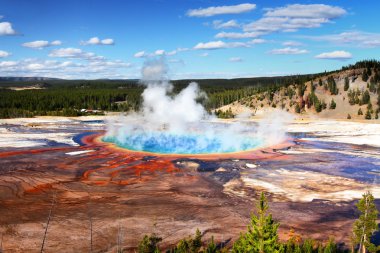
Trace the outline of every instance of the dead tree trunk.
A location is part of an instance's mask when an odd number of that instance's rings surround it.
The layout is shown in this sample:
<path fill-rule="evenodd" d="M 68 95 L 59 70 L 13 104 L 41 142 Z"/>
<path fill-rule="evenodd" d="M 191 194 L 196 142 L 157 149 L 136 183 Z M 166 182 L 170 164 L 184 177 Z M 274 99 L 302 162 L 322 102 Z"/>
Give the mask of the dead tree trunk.
<path fill-rule="evenodd" d="M 43 239 L 40 252 L 43 253 L 43 251 L 44 247 L 47 234 L 50 221 L 52 214 L 53 209 L 55 204 L 55 193 L 53 193 L 53 197 L 50 210 L 49 213 L 49 214 L 45 230 Z"/>

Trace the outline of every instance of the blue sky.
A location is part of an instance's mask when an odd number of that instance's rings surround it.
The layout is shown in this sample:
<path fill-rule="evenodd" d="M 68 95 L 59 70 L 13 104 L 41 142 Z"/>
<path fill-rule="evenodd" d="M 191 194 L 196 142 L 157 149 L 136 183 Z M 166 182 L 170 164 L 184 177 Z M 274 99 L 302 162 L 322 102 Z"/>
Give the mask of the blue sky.
<path fill-rule="evenodd" d="M 224 78 L 265 76 L 312 73 L 336 69 L 363 59 L 380 59 L 380 31 L 378 13 L 380 2 L 376 0 L 368 1 L 364 4 L 357 1 L 338 0 L 334 1 L 266 1 L 154 0 L 149 1 L 93 0 L 0 0 L 0 76 L 43 76 L 76 79 L 119 78 L 139 78 L 141 67 L 146 60 L 153 57 L 165 57 L 170 69 L 170 77 L 174 79 L 187 78 Z"/>

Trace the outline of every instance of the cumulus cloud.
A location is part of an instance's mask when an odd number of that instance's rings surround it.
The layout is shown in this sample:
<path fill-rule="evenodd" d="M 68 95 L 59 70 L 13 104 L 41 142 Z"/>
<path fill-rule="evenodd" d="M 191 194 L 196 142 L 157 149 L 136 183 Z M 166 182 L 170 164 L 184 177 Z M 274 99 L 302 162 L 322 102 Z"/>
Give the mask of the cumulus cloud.
<path fill-rule="evenodd" d="M 317 17 L 329 19 L 333 19 L 342 16 L 346 14 L 346 12 L 342 7 L 333 6 L 322 4 L 305 4 L 307 5 L 299 4 L 291 4 L 293 5 L 288 5 L 284 7 L 275 8 L 273 9 L 269 9 L 265 15 L 269 17 L 283 17 L 285 16 L 295 18 L 306 18 Z"/>
<path fill-rule="evenodd" d="M 136 58 L 142 58 L 147 56 L 147 55 L 145 51 L 140 51 L 134 54 L 135 59 Z"/>
<path fill-rule="evenodd" d="M 80 49 L 76 48 L 59 48 L 61 49 L 56 49 L 51 51 L 48 56 L 50 57 L 67 58 L 77 59 L 94 60 L 102 60 L 106 59 L 102 56 L 99 56 L 91 52 L 85 52 Z"/>
<path fill-rule="evenodd" d="M 17 34 L 15 30 L 13 28 L 11 23 L 7 22 L 0 22 L 0 36 L 11 35 L 15 35 Z"/>
<path fill-rule="evenodd" d="M 380 47 L 380 33 L 372 33 L 360 31 L 348 31 L 337 34 L 332 34 L 317 36 L 303 36 L 303 38 L 305 38 L 317 41 L 325 41 L 338 45 L 347 45 L 359 47 L 369 48 Z"/>
<path fill-rule="evenodd" d="M 187 12 L 187 16 L 192 17 L 208 17 L 217 15 L 228 14 L 238 14 L 248 12 L 253 10 L 256 8 L 256 4 L 246 3 L 241 4 L 226 6 L 215 6 L 206 8 L 192 9 Z"/>
<path fill-rule="evenodd" d="M 246 32 L 242 33 L 232 32 L 221 32 L 217 34 L 216 33 L 215 38 L 236 39 L 239 39 L 254 38 L 261 36 L 264 33 L 256 32 Z"/>
<path fill-rule="evenodd" d="M 57 46 L 62 44 L 62 42 L 58 40 L 54 40 L 56 41 L 52 41 L 50 44 L 54 46 Z"/>
<path fill-rule="evenodd" d="M 51 42 L 43 40 L 36 40 L 38 41 L 27 42 L 22 44 L 22 46 L 35 49 L 42 49 L 51 46 L 55 46 L 63 44 L 60 42 L 62 41 L 56 40 Z"/>
<path fill-rule="evenodd" d="M 63 78 L 67 78 L 71 79 L 76 78 L 87 78 L 91 79 L 98 78 L 115 78 L 120 77 L 120 69 L 123 73 L 126 68 L 130 67 L 132 64 L 117 60 L 102 60 L 82 62 L 77 62 L 70 60 L 63 60 L 65 61 L 55 60 L 27 59 L 16 61 L 0 61 L 0 66 L 2 70 L 2 75 L 7 76 L 42 76 Z"/>
<path fill-rule="evenodd" d="M 304 49 L 300 49 L 296 48 L 287 47 L 285 48 L 278 49 L 274 49 L 268 52 L 271 54 L 278 55 L 287 55 L 304 54 L 308 53 L 310 52 Z"/>
<path fill-rule="evenodd" d="M 214 20 L 212 24 L 215 29 L 224 29 L 239 28 L 240 26 L 237 22 L 236 20 L 231 20 L 224 22 L 220 20 Z"/>
<path fill-rule="evenodd" d="M 248 42 L 250 44 L 263 44 L 269 42 L 267 40 L 263 39 L 254 39 Z"/>
<path fill-rule="evenodd" d="M 154 55 L 159 56 L 161 56 L 165 54 L 165 50 L 159 49 L 160 50 L 156 50 L 154 53 Z"/>
<path fill-rule="evenodd" d="M 83 45 L 114 45 L 114 40 L 110 38 L 102 39 L 97 38 L 99 37 L 93 37 L 85 41 L 81 41 L 80 44 Z"/>
<path fill-rule="evenodd" d="M 175 55 L 180 52 L 184 52 L 190 50 L 189 48 L 177 48 L 177 49 L 170 51 L 168 51 L 168 52 L 162 49 L 159 49 L 152 53 L 151 53 L 144 51 L 140 51 L 134 54 L 134 57 L 137 58 L 142 58 L 160 56 L 171 56 Z"/>
<path fill-rule="evenodd" d="M 345 60 L 350 59 L 352 58 L 352 54 L 350 52 L 344 51 L 331 51 L 333 52 L 328 52 L 322 53 L 320 54 L 315 56 L 315 58 L 322 59 L 340 60 Z"/>
<path fill-rule="evenodd" d="M 303 28 L 314 28 L 319 27 L 323 24 L 330 23 L 335 19 L 340 17 L 348 13 L 344 9 L 340 7 L 322 4 L 294 4 L 283 7 L 268 9 L 262 18 L 258 20 L 245 25 L 243 28 L 245 32 L 259 31 L 266 34 L 279 31 L 288 32 L 293 32 Z"/>
<path fill-rule="evenodd" d="M 295 41 L 286 41 L 282 43 L 283 46 L 292 47 L 301 46 L 302 44 L 302 43 Z"/>
<path fill-rule="evenodd" d="M 232 62 L 241 62 L 244 60 L 242 58 L 238 57 L 233 57 L 229 58 L 229 61 Z"/>
<path fill-rule="evenodd" d="M 17 62 L 15 61 L 1 61 L 0 63 L 0 67 L 4 68 L 3 70 L 4 72 L 5 68 L 7 68 L 12 67 L 17 65 Z"/>
<path fill-rule="evenodd" d="M 0 58 L 4 58 L 9 56 L 12 54 L 6 51 L 0 50 Z"/>
<path fill-rule="evenodd" d="M 197 50 L 203 49 L 204 50 L 210 50 L 228 48 L 249 47 L 250 46 L 246 43 L 240 42 L 228 42 L 228 43 L 218 40 L 220 41 L 213 41 L 207 42 L 205 43 L 201 42 L 194 46 L 194 49 Z"/>

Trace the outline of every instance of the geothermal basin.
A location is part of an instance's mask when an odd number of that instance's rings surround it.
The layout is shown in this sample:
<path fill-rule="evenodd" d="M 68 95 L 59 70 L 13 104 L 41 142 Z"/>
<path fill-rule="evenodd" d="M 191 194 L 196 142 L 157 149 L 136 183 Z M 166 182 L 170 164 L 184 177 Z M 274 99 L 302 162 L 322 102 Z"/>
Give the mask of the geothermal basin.
<path fill-rule="evenodd" d="M 162 131 L 143 132 L 130 138 L 126 129 L 118 128 L 105 132 L 107 118 L 42 118 L 1 120 L 0 127 L 0 220 L 4 251 L 21 252 L 39 252 L 50 210 L 52 210 L 45 246 L 45 251 L 88 252 L 91 247 L 94 251 L 111 252 L 121 246 L 126 252 L 133 251 L 144 234 L 157 233 L 163 238 L 162 248 L 168 247 L 199 228 L 207 241 L 212 236 L 219 242 L 228 242 L 237 238 L 240 232 L 245 231 L 250 215 L 259 194 L 263 191 L 268 197 L 274 218 L 280 222 L 280 239 L 286 239 L 291 229 L 302 236 L 325 240 L 328 236 L 335 236 L 336 240 L 346 242 L 353 222 L 357 215 L 354 204 L 365 190 L 371 190 L 377 200 L 380 195 L 378 177 L 380 170 L 380 125 L 356 122 L 320 121 L 306 121 L 296 120 L 284 124 L 286 137 L 274 146 L 272 140 L 256 136 L 266 136 L 278 140 L 281 136 L 267 135 L 265 124 L 260 130 L 260 121 L 246 120 L 238 123 L 240 132 L 253 137 L 239 139 L 239 133 L 228 149 L 222 150 L 220 143 L 225 139 L 218 129 L 207 135 L 211 138 L 201 145 L 197 133 L 206 134 L 203 127 L 177 135 Z M 163 143 L 180 141 L 182 146 L 168 146 L 152 141 L 152 136 L 162 136 Z M 224 130 L 230 122 L 214 123 Z"/>

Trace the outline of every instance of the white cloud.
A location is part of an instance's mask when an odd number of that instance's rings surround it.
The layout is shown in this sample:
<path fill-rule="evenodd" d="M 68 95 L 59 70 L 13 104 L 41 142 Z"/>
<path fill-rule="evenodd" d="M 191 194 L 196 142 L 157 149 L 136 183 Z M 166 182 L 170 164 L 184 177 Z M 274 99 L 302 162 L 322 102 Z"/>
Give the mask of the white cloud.
<path fill-rule="evenodd" d="M 104 45 L 114 45 L 114 40 L 109 38 L 101 40 L 101 44 Z"/>
<path fill-rule="evenodd" d="M 156 50 L 154 53 L 154 55 L 159 56 L 161 56 L 165 54 L 165 50 L 159 49 L 161 50 Z"/>
<path fill-rule="evenodd" d="M 6 51 L 0 50 L 0 58 L 4 58 L 9 56 L 12 54 Z"/>
<path fill-rule="evenodd" d="M 292 47 L 301 46 L 302 44 L 302 43 L 295 41 L 286 41 L 282 43 L 283 46 Z"/>
<path fill-rule="evenodd" d="M 262 18 L 258 20 L 245 25 L 243 28 L 245 32 L 250 32 L 254 31 L 268 34 L 269 33 L 281 31 L 286 32 L 294 32 L 302 28 L 314 28 L 319 27 L 323 24 L 330 23 L 335 19 L 341 17 L 347 13 L 344 9 L 340 7 L 321 4 L 294 4 L 272 9 L 268 9 Z"/>
<path fill-rule="evenodd" d="M 42 49 L 46 47 L 54 46 L 58 46 L 62 44 L 62 42 L 58 40 L 53 40 L 55 41 L 50 42 L 46 40 L 35 40 L 37 41 L 26 42 L 22 44 L 23 47 L 27 47 L 35 49 Z"/>
<path fill-rule="evenodd" d="M 54 46 L 57 46 L 62 44 L 62 42 L 58 40 L 54 40 L 56 41 L 52 41 L 50 44 Z"/>
<path fill-rule="evenodd" d="M 254 38 L 258 37 L 262 35 L 262 33 L 256 32 L 247 32 L 243 33 L 227 32 L 221 32 L 217 34 L 216 33 L 215 38 L 238 39 L 253 38 Z"/>
<path fill-rule="evenodd" d="M 371 33 L 360 31 L 347 31 L 337 34 L 332 34 L 317 36 L 303 36 L 303 38 L 305 38 L 317 41 L 325 41 L 338 45 L 348 45 L 357 47 L 372 48 L 376 47 L 380 47 L 380 33 Z"/>
<path fill-rule="evenodd" d="M 106 58 L 102 56 L 99 56 L 91 52 L 85 52 L 80 49 L 76 48 L 59 48 L 61 49 L 56 49 L 51 51 L 48 56 L 51 57 L 66 58 L 79 59 L 83 59 L 91 61 L 103 60 Z"/>
<path fill-rule="evenodd" d="M 322 4 L 305 4 L 307 5 L 299 4 L 292 4 L 285 7 L 276 8 L 272 9 L 268 9 L 268 10 L 265 16 L 272 17 L 281 17 L 304 18 L 314 18 L 318 17 L 319 18 L 332 19 L 337 18 L 346 14 L 346 12 L 343 8 L 339 7 Z"/>
<path fill-rule="evenodd" d="M 268 41 L 264 39 L 254 39 L 249 42 L 247 43 L 252 44 L 261 44 L 269 42 Z"/>
<path fill-rule="evenodd" d="M 198 56 L 205 57 L 210 56 L 208 55 L 210 54 L 206 52 L 201 54 Z"/>
<path fill-rule="evenodd" d="M 114 40 L 110 38 L 104 39 L 102 39 L 102 40 L 97 37 L 93 37 L 91 38 L 86 41 L 81 41 L 80 44 L 83 45 L 114 45 Z"/>
<path fill-rule="evenodd" d="M 248 12 L 255 9 L 256 8 L 256 4 L 245 3 L 243 4 L 227 6 L 217 6 L 205 8 L 194 9 L 187 11 L 187 15 L 191 17 L 208 17 L 216 15 L 229 14 L 237 14 L 241 13 Z"/>
<path fill-rule="evenodd" d="M 216 29 L 226 29 L 235 28 L 239 28 L 240 26 L 237 22 L 236 20 L 231 20 L 224 22 L 220 20 L 214 20 L 213 23 L 213 27 Z"/>
<path fill-rule="evenodd" d="M 8 68 L 14 66 L 18 65 L 17 64 L 17 62 L 15 61 L 1 61 L 0 63 L 0 67 L 4 68 Z"/>
<path fill-rule="evenodd" d="M 150 53 L 149 53 L 145 51 L 140 51 L 134 54 L 134 57 L 137 58 L 152 57 L 159 56 L 163 56 L 163 55 L 167 56 L 171 56 L 175 55 L 180 52 L 183 52 L 191 50 L 188 48 L 177 48 L 177 49 L 170 51 L 166 52 L 165 50 L 161 49 L 154 51 L 156 52 Z"/>
<path fill-rule="evenodd" d="M 145 52 L 146 51 L 140 51 L 134 54 L 135 59 L 136 58 L 142 58 L 147 56 Z"/>
<path fill-rule="evenodd" d="M 213 41 L 204 43 L 202 42 L 198 43 L 195 47 L 194 45 L 194 49 L 199 50 L 199 49 L 210 50 L 226 48 L 233 48 L 244 47 L 248 47 L 250 46 L 246 43 L 240 42 L 231 42 L 227 43 L 219 40 L 220 41 Z"/>
<path fill-rule="evenodd" d="M 270 54 L 279 55 L 288 55 L 301 54 L 305 54 L 310 52 L 304 49 L 300 49 L 296 48 L 286 47 L 287 48 L 275 49 L 274 49 L 269 52 Z"/>
<path fill-rule="evenodd" d="M 16 33 L 16 31 L 12 28 L 12 24 L 8 22 L 0 22 L 0 36 L 9 35 L 15 35 Z"/>
<path fill-rule="evenodd" d="M 24 59 L 19 61 L 0 61 L 0 66 L 2 70 L 2 75 L 7 76 L 42 76 L 64 78 L 87 78 L 91 79 L 98 78 L 118 78 L 124 71 L 132 65 L 129 63 L 118 60 L 105 60 L 107 59 L 84 62 L 50 60 L 34 59 Z"/>
<path fill-rule="evenodd" d="M 342 60 L 352 59 L 352 54 L 350 52 L 344 51 L 331 51 L 333 52 L 328 52 L 322 53 L 318 55 L 315 56 L 315 58 L 322 59 Z"/>
<path fill-rule="evenodd" d="M 242 58 L 238 57 L 233 57 L 229 58 L 229 61 L 232 62 L 241 62 L 244 60 Z"/>

